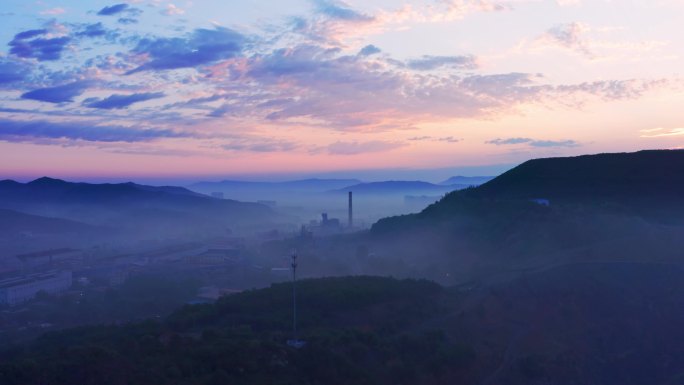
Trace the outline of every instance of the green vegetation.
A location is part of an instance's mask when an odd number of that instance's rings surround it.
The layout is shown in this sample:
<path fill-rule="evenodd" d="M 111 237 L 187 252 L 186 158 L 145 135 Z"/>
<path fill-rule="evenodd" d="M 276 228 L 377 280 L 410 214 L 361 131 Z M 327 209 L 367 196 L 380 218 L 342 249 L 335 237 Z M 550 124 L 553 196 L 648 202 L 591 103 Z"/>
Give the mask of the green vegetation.
<path fill-rule="evenodd" d="M 162 322 L 146 322 L 121 326 L 97 326 L 47 334 L 27 347 L 0 354 L 0 381 L 3 385 L 24 384 L 255 384 L 368 384 L 387 383 L 404 384 L 433 383 L 446 376 L 452 378 L 466 369 L 473 356 L 471 350 L 447 338 L 443 332 L 419 329 L 421 323 L 442 313 L 443 289 L 432 282 L 371 277 L 308 279 L 300 282 L 301 337 L 307 341 L 306 346 L 298 350 L 287 347 L 285 341 L 291 337 L 291 285 L 277 284 L 268 289 L 250 291 L 223 298 L 215 304 L 186 306 Z"/>

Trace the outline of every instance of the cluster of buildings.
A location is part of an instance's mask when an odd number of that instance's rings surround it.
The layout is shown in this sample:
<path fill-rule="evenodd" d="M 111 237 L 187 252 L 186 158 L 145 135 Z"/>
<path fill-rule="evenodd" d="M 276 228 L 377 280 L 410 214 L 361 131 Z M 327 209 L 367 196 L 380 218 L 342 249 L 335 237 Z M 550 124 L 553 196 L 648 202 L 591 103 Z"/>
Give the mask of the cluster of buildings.
<path fill-rule="evenodd" d="M 0 282 L 0 305 L 7 305 L 12 306 L 20 304 L 30 300 L 36 297 L 41 292 L 51 295 L 56 295 L 69 290 L 72 285 L 72 275 L 71 271 L 60 271 L 56 270 L 47 272 L 37 273 L 5 279 Z"/>
<path fill-rule="evenodd" d="M 122 249 L 101 249 L 86 251 L 66 248 L 45 250 L 16 256 L 17 268 L 11 275 L 0 276 L 0 306 L 15 306 L 34 299 L 42 292 L 49 295 L 58 295 L 70 291 L 74 282 L 81 286 L 91 286 L 95 288 L 116 286 L 125 282 L 132 274 L 144 270 L 153 270 L 166 267 L 188 269 L 215 270 L 240 272 L 234 268 L 249 266 L 250 260 L 245 238 L 227 236 L 198 243 L 179 244 L 153 248 L 144 252 Z M 345 225 L 339 218 L 330 218 L 327 213 L 323 213 L 320 221 L 312 221 L 308 229 L 302 226 L 302 232 L 310 236 L 314 234 L 334 234 L 344 232 L 354 228 L 353 219 L 352 193 L 349 191 L 348 221 Z M 280 269 L 276 268 L 270 272 L 274 277 L 289 276 L 289 268 Z M 212 289 L 207 289 L 203 297 L 212 298 L 226 293 Z M 268 206 L 275 206 L 277 202 L 271 201 L 259 202 Z M 275 233 L 271 238 L 280 239 L 282 235 Z M 216 193 L 215 198 L 222 198 Z"/>
<path fill-rule="evenodd" d="M 351 191 L 348 194 L 348 213 L 347 226 L 345 227 L 339 218 L 330 218 L 327 213 L 322 213 L 320 221 L 311 220 L 309 224 L 308 229 L 303 226 L 301 232 L 301 236 L 311 236 L 314 234 L 326 235 L 340 233 L 354 228 L 353 215 L 353 195 Z"/>
<path fill-rule="evenodd" d="M 191 243 L 159 247 L 143 252 L 106 250 L 87 252 L 71 249 L 52 249 L 16 256 L 16 268 L 0 277 L 0 306 L 15 306 L 34 299 L 41 292 L 51 295 L 59 295 L 71 290 L 73 283 L 83 287 L 101 288 L 121 285 L 134 274 L 142 271 L 153 270 L 165 266 L 175 266 L 179 268 L 200 268 L 226 266 L 236 266 L 245 263 L 245 240 L 241 238 L 226 238 L 212 241 L 209 245 Z"/>
<path fill-rule="evenodd" d="M 34 299 L 40 292 L 50 295 L 57 295 L 69 291 L 73 282 L 73 267 L 83 263 L 82 251 L 69 248 L 58 248 L 17 255 L 12 268 L 4 271 L 0 279 L 0 306 L 15 306 Z"/>

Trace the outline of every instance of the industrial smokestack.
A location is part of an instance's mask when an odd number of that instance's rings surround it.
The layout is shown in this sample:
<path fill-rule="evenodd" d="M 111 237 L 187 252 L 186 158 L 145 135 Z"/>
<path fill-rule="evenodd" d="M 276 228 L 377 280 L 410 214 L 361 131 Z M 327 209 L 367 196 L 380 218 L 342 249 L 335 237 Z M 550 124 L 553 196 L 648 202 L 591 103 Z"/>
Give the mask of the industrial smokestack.
<path fill-rule="evenodd" d="M 353 192 L 349 191 L 348 196 L 348 227 L 351 228 L 353 227 L 353 202 L 352 193 Z"/>

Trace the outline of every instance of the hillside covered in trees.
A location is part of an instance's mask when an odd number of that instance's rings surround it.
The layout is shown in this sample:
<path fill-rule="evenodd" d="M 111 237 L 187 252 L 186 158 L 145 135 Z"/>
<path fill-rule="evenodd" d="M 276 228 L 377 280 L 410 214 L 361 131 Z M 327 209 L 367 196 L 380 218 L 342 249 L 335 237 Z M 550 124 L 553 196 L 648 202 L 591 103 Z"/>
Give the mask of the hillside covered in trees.
<path fill-rule="evenodd" d="M 684 244 L 684 198 L 684 151 L 665 150 L 620 154 L 608 154 L 563 158 L 538 159 L 529 161 L 480 186 L 451 193 L 419 213 L 382 219 L 371 228 L 369 244 L 375 249 L 425 270 L 450 272 L 464 280 L 493 271 L 543 266 L 561 261 L 608 260 L 676 261 Z M 424 275 L 448 284 L 448 278 L 430 273 Z"/>
<path fill-rule="evenodd" d="M 312 384 L 553 384 L 564 385 L 592 383 L 609 385 L 666 384 L 678 383 L 684 363 L 682 321 L 679 300 L 684 294 L 684 273 L 674 265 L 653 265 L 633 263 L 577 263 L 551 267 L 513 276 L 501 276 L 494 282 L 445 288 L 430 282 L 374 277 L 325 278 L 300 282 L 300 336 L 307 344 L 299 350 L 285 344 L 291 337 L 291 287 L 288 283 L 225 297 L 215 304 L 186 306 L 165 319 L 118 326 L 112 325 L 93 326 L 46 334 L 31 344 L 0 352 L 0 381 L 3 385 L 62 384 Z"/>

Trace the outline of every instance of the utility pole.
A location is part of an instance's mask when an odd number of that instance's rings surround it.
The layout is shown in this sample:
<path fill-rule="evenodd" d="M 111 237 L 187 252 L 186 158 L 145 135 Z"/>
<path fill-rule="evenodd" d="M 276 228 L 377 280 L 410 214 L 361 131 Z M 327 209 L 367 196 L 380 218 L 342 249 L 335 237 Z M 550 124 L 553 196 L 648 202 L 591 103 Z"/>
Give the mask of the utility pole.
<path fill-rule="evenodd" d="M 292 276 L 293 278 L 292 283 L 293 305 L 293 339 L 287 341 L 287 345 L 298 349 L 304 346 L 305 342 L 298 339 L 297 332 L 297 309 L 296 286 L 296 270 L 298 265 L 297 260 L 297 256 L 296 251 L 293 250 L 291 258 Z"/>
<path fill-rule="evenodd" d="M 293 294 L 293 338 L 296 342 L 297 338 L 297 314 L 296 291 L 296 279 L 297 259 L 297 255 L 295 251 L 292 254 L 291 268 L 292 266 L 293 282 L 292 286 Z"/>

